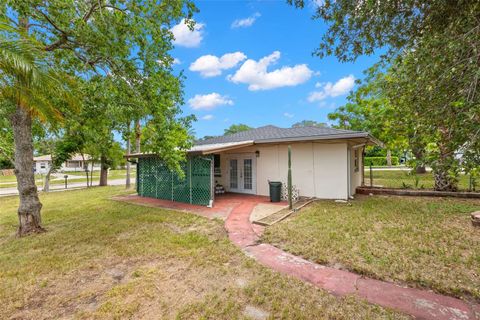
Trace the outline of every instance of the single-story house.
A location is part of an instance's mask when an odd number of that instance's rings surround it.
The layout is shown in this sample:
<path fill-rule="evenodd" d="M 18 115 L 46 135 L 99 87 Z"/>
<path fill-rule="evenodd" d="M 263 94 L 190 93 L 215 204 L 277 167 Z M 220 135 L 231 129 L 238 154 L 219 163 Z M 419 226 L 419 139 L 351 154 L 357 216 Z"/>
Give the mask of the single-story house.
<path fill-rule="evenodd" d="M 152 154 L 133 154 L 128 157 L 138 158 L 137 191 L 140 196 L 152 197 L 190 203 L 208 205 L 213 203 L 215 195 L 215 187 L 221 186 L 228 192 L 242 193 L 258 195 L 269 195 L 269 181 L 287 182 L 288 168 L 288 146 L 291 145 L 292 173 L 293 184 L 301 196 L 325 199 L 347 199 L 355 194 L 356 188 L 363 184 L 364 175 L 363 166 L 363 152 L 366 145 L 382 144 L 367 132 L 344 130 L 322 127 L 281 128 L 270 125 L 246 131 L 199 141 L 188 151 L 187 161 L 183 167 L 185 175 L 181 177 L 167 168 L 160 158 Z"/>
<path fill-rule="evenodd" d="M 100 170 L 100 163 L 93 163 L 93 167 L 92 169 L 91 156 L 87 154 L 82 155 L 80 154 L 74 154 L 70 159 L 64 162 L 59 170 L 65 172 L 69 172 L 84 171 L 87 166 L 89 170 Z M 40 156 L 34 157 L 34 169 L 35 173 L 46 174 L 50 168 L 52 163 L 52 159 L 51 155 L 44 155 Z"/>

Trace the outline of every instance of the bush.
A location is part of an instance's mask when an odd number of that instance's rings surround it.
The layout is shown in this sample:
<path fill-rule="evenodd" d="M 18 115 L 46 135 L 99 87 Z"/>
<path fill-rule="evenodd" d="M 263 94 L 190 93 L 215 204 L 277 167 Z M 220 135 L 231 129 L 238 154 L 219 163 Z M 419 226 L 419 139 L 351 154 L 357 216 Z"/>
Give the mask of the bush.
<path fill-rule="evenodd" d="M 4 158 L 0 158 L 0 170 L 5 169 L 12 169 L 14 168 L 14 164 L 9 160 Z"/>
<path fill-rule="evenodd" d="M 388 151 L 384 148 L 377 146 L 367 146 L 365 152 L 365 157 L 385 157 L 387 152 Z"/>
<path fill-rule="evenodd" d="M 369 165 L 376 166 L 387 166 L 387 161 L 386 157 L 365 157 L 364 164 L 365 162 L 365 166 L 371 166 Z M 399 158 L 395 156 L 392 156 L 391 159 L 392 165 L 399 165 Z"/>

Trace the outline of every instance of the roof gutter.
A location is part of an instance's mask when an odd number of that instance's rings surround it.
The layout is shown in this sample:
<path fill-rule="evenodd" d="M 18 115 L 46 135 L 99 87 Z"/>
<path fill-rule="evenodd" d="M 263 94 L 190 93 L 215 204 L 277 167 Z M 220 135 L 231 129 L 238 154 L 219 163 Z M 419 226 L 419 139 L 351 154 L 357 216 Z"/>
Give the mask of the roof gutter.
<path fill-rule="evenodd" d="M 256 140 L 254 144 L 274 143 L 277 142 L 288 142 L 307 141 L 328 140 L 341 139 L 362 138 L 366 138 L 375 144 L 382 146 L 384 145 L 381 142 L 373 137 L 367 133 L 359 133 L 349 134 L 347 133 L 345 134 L 328 135 L 322 136 L 305 136 L 301 137 L 283 138 L 266 139 Z"/>

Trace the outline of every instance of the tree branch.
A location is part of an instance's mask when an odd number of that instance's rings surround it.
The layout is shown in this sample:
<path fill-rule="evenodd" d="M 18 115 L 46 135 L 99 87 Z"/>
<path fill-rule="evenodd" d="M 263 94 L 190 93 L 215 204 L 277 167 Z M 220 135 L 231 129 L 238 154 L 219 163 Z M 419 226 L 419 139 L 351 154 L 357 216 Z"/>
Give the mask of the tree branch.
<path fill-rule="evenodd" d="M 87 22 L 91 16 L 94 12 L 98 4 L 96 3 L 94 3 L 90 8 L 84 15 L 83 18 L 82 18 L 84 22 Z"/>

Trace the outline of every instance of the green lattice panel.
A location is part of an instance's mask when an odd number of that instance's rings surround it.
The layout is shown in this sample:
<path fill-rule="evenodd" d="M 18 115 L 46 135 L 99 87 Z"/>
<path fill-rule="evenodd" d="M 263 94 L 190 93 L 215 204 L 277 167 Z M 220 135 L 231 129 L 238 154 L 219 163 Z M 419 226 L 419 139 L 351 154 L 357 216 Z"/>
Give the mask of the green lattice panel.
<path fill-rule="evenodd" d="M 190 193 L 189 182 L 190 184 L 188 165 L 189 165 L 189 161 L 186 163 L 182 164 L 182 171 L 186 174 L 182 179 L 176 174 L 173 175 L 173 200 L 178 202 L 193 203 L 193 198 L 191 202 L 190 197 Z"/>
<path fill-rule="evenodd" d="M 211 164 L 212 158 L 198 157 L 190 157 L 191 165 L 191 175 L 192 195 L 195 202 L 207 205 L 211 197 Z"/>
<path fill-rule="evenodd" d="M 139 165 L 138 172 L 139 176 L 138 191 L 139 195 L 143 196 L 202 205 L 208 205 L 211 198 L 211 157 L 188 157 L 187 161 L 182 165 L 182 169 L 185 174 L 181 179 L 178 174 L 169 170 L 162 160 L 156 157 L 143 158 L 139 159 Z"/>

